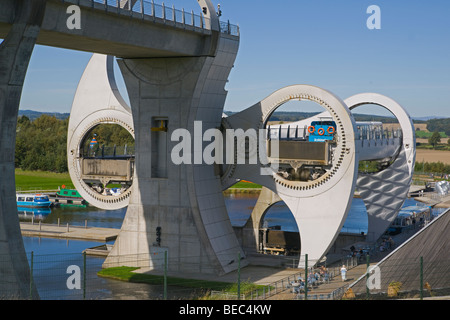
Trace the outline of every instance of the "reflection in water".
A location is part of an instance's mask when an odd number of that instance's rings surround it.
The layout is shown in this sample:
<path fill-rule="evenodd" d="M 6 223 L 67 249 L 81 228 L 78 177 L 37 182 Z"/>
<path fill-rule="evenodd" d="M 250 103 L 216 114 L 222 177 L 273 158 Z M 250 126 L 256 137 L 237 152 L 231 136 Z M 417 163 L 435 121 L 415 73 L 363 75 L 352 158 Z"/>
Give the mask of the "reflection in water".
<path fill-rule="evenodd" d="M 91 206 L 84 207 L 70 206 L 62 206 L 60 207 L 55 207 L 47 208 L 45 212 L 38 209 L 40 211 L 21 211 L 27 208 L 18 208 L 18 210 L 20 221 L 26 222 L 30 222 L 34 213 L 35 219 L 38 218 L 43 222 L 50 224 L 66 224 L 68 223 L 73 226 L 85 226 L 86 220 L 89 227 L 99 227 L 120 229 L 126 212 L 126 208 L 108 211 Z"/>
<path fill-rule="evenodd" d="M 47 216 L 51 213 L 51 209 L 49 208 L 34 208 L 22 207 L 18 207 L 18 213 L 20 221 L 33 221 L 31 220 L 37 221 L 41 221 L 45 220 Z"/>
<path fill-rule="evenodd" d="M 243 193 L 241 194 L 224 194 L 225 203 L 232 226 L 243 227 L 247 221 L 250 217 L 254 207 L 258 199 L 258 194 L 247 194 Z"/>

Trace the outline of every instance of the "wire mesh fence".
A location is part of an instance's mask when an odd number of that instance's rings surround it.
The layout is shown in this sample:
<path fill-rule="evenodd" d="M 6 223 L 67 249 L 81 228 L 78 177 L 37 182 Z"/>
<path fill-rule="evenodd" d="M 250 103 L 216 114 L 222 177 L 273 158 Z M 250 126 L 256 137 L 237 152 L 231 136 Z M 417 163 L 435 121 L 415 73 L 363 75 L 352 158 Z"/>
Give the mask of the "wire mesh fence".
<path fill-rule="evenodd" d="M 344 296 L 345 298 L 368 299 L 397 299 L 416 298 L 421 299 L 425 297 L 442 296 L 450 295 L 450 258 L 448 252 L 442 252 L 442 256 L 436 257 L 428 261 L 421 257 L 417 257 L 409 259 L 388 259 L 376 265 L 369 266 L 365 272 L 349 287 Z"/>
<path fill-rule="evenodd" d="M 353 258 L 344 259 L 348 272 L 355 270 L 347 282 L 342 282 L 340 268 L 319 266 L 301 268 L 295 273 L 266 285 L 248 284 L 246 279 L 238 277 L 232 282 L 219 282 L 215 276 L 208 277 L 198 280 L 182 272 L 178 276 L 168 275 L 167 271 L 180 268 L 178 260 L 167 259 L 162 251 L 147 255 L 132 255 L 123 257 L 118 265 L 116 260 L 109 264 L 105 263 L 105 257 L 88 255 L 84 253 L 73 253 L 36 255 L 31 252 L 27 254 L 29 273 L 29 278 L 25 284 L 27 295 L 24 299 L 58 300 L 126 300 L 130 299 L 145 300 L 188 300 L 197 299 L 236 300 L 261 300 L 272 299 L 279 294 L 281 299 L 298 300 L 381 299 L 420 298 L 450 294 L 450 260 L 448 256 L 437 260 L 429 261 L 419 258 L 386 261 L 378 265 L 365 268 L 365 263 Z M 2 255 L 0 259 L 0 299 L 17 299 L 21 298 L 16 287 L 10 255 Z M 150 274 L 145 272 L 150 265 L 155 270 Z M 202 257 L 192 257 L 192 261 L 199 261 Z"/>

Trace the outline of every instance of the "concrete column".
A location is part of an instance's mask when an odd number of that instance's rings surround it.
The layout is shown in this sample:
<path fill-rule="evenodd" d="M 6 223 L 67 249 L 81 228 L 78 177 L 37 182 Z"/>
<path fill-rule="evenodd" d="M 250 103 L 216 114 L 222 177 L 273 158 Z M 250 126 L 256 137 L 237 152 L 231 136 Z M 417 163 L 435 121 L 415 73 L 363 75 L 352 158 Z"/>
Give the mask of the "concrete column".
<path fill-rule="evenodd" d="M 195 135 L 201 123 L 200 135 L 207 129 L 220 127 L 226 92 L 224 88 L 238 50 L 239 38 L 222 35 L 219 41 L 217 53 L 214 57 L 197 57 L 134 59 L 125 59 L 118 62 L 130 97 L 135 133 L 136 161 L 136 174 L 126 216 L 118 238 L 104 265 L 106 267 L 117 265 L 135 265 L 155 269 L 162 268 L 163 251 L 168 251 L 169 271 L 189 273 L 206 273 L 221 274 L 237 269 L 238 252 L 244 257 L 233 230 L 226 210 L 219 173 L 214 166 L 194 162 L 197 156 L 201 156 L 204 145 L 195 144 Z M 187 134 L 182 139 L 191 139 L 190 164 L 173 164 L 171 156 L 172 149 L 181 141 L 171 141 L 172 132 L 178 129 L 185 129 Z"/>
<path fill-rule="evenodd" d="M 15 198 L 15 174 L 14 169 L 16 124 L 22 89 L 28 65 L 41 25 L 45 10 L 46 0 L 19 0 L 14 2 L 15 8 L 14 22 L 9 33 L 0 46 L 0 177 L 0 298 L 26 298 L 30 297 L 29 269 L 21 234 Z M 32 292 L 33 298 L 38 298 L 35 288 Z"/>
<path fill-rule="evenodd" d="M 252 212 L 250 217 L 244 227 L 243 240 L 243 246 L 246 251 L 251 251 L 256 252 L 260 246 L 259 231 L 261 228 L 261 221 L 271 206 L 279 202 L 283 201 L 278 194 L 274 193 L 269 189 L 265 187 L 262 187 L 260 194 Z"/>

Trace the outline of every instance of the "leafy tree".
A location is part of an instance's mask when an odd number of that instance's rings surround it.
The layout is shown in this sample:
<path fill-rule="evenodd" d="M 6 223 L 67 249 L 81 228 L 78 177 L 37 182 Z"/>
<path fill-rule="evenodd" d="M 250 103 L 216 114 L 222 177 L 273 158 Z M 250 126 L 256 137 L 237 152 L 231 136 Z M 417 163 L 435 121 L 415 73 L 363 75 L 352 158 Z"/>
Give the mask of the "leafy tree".
<path fill-rule="evenodd" d="M 432 135 L 428 140 L 429 144 L 430 144 L 435 148 L 437 144 L 441 141 L 441 136 L 439 132 L 438 131 L 434 131 Z"/>
<path fill-rule="evenodd" d="M 44 114 L 32 121 L 26 116 L 20 116 L 17 121 L 15 163 L 16 168 L 20 168 L 26 170 L 39 170 L 55 172 L 68 172 L 67 159 L 67 135 L 69 119 L 59 119 L 54 116 Z M 95 127 L 87 136 L 86 141 L 87 145 L 95 132 L 100 144 L 111 147 L 128 145 L 126 146 L 130 147 L 134 146 L 134 138 L 129 134 L 127 130 L 118 125 L 105 124 Z"/>
<path fill-rule="evenodd" d="M 427 127 L 428 131 L 432 132 L 436 131 L 443 132 L 448 136 L 450 135 L 450 118 L 442 118 L 440 119 L 431 119 L 427 121 Z"/>

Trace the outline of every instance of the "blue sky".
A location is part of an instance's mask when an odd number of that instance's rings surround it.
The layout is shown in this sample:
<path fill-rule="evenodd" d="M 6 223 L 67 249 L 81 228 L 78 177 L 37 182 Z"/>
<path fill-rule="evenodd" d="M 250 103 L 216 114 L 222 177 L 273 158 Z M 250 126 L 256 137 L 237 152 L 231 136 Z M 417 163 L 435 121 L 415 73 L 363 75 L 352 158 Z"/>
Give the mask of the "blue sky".
<path fill-rule="evenodd" d="M 388 1 L 372 0 L 295 0 L 272 1 L 264 0 L 225 0 L 212 2 L 221 4 L 223 20 L 239 25 L 241 34 L 240 49 L 226 88 L 228 92 L 225 110 L 240 111 L 254 104 L 280 88 L 294 84 L 312 84 L 328 90 L 344 99 L 359 92 L 376 92 L 389 96 L 400 103 L 414 117 L 435 116 L 450 117 L 450 1 L 440 0 L 429 1 L 405 0 Z M 33 54 L 25 82 L 20 109 L 56 112 L 69 112 L 77 84 L 91 55 L 87 53 L 37 46 Z M 381 30 L 369 30 L 365 24 L 370 15 L 365 12 L 370 5 L 378 5 L 381 10 Z M 196 0 L 165 1 L 166 5 L 175 4 L 176 8 L 199 11 Z"/>

